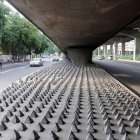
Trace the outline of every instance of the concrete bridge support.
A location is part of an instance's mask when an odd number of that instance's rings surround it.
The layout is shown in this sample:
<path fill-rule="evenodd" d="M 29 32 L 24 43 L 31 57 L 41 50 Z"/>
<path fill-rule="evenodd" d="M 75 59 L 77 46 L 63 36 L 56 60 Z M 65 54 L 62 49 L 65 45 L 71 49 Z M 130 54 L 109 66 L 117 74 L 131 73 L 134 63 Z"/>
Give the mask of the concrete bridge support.
<path fill-rule="evenodd" d="M 114 43 L 115 55 L 117 55 L 118 49 L 118 42 L 116 42 Z"/>
<path fill-rule="evenodd" d="M 110 55 L 113 55 L 113 44 L 111 44 L 110 47 Z"/>
<path fill-rule="evenodd" d="M 107 54 L 107 45 L 105 43 L 103 46 L 104 58 Z"/>
<path fill-rule="evenodd" d="M 114 59 L 116 59 L 116 57 L 118 50 L 118 42 L 115 42 L 114 45 L 114 54 L 113 52 L 114 56 Z"/>
<path fill-rule="evenodd" d="M 92 61 L 92 52 L 93 50 L 87 47 L 88 48 L 84 47 L 86 48 L 75 47 L 73 48 L 69 48 L 65 51 L 67 51 L 67 55 L 74 64 L 78 66 L 82 66 L 88 63 L 91 63 Z"/>
<path fill-rule="evenodd" d="M 98 56 L 100 56 L 100 47 L 96 48 L 98 49 Z"/>
<path fill-rule="evenodd" d="M 93 56 L 96 56 L 96 48 L 93 52 Z"/>
<path fill-rule="evenodd" d="M 122 42 L 121 45 L 121 54 L 122 56 L 125 55 L 125 42 Z"/>
<path fill-rule="evenodd" d="M 134 49 L 133 60 L 137 60 L 135 59 L 140 56 L 140 38 L 135 38 L 134 40 L 135 46 L 134 44 Z"/>

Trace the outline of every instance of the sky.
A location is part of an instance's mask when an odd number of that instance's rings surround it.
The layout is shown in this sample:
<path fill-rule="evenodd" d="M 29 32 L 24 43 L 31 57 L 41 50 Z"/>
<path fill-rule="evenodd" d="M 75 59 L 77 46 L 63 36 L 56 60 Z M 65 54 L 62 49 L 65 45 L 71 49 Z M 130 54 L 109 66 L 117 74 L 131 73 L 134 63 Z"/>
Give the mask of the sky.
<path fill-rule="evenodd" d="M 7 6 L 13 11 L 17 12 L 17 10 L 10 4 L 6 1 L 4 1 L 5 5 Z"/>
<path fill-rule="evenodd" d="M 20 16 L 23 16 L 20 12 L 15 9 L 12 5 L 5 0 L 4 3 L 7 7 L 8 7 L 14 12 L 18 12 Z"/>

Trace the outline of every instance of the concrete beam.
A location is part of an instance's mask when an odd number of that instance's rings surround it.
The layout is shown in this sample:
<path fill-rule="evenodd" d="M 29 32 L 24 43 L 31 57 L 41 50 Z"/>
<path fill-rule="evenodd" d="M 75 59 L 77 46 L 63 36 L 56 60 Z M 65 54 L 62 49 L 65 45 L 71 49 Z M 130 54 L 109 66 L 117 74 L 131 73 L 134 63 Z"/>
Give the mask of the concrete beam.
<path fill-rule="evenodd" d="M 131 38 L 135 38 L 140 37 L 140 32 L 138 30 L 130 29 L 125 29 L 120 32 L 120 33 L 124 34 L 131 37 Z"/>
<path fill-rule="evenodd" d="M 69 48 L 65 51 L 67 51 L 67 54 L 70 59 L 75 65 L 80 66 L 86 65 L 87 63 L 91 63 L 92 61 L 92 51 L 94 50 L 84 47 L 86 48 L 75 47 L 73 48 Z"/>
<path fill-rule="evenodd" d="M 140 38 L 135 38 L 134 40 L 135 46 L 134 44 L 134 49 L 133 60 L 137 60 L 135 59 L 140 56 Z"/>

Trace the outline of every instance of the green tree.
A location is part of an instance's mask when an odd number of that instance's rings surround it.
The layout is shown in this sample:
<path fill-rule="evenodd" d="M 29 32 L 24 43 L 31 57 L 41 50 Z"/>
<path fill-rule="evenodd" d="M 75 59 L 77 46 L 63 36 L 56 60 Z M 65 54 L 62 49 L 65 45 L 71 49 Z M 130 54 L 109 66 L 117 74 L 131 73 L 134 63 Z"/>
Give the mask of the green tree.
<path fill-rule="evenodd" d="M 6 8 L 8 7 L 4 5 L 4 1 L 2 0 L 0 0 L 0 45 L 1 43 L 1 42 L 3 34 L 4 27 L 6 22 L 7 18 L 6 18 L 9 13 L 10 9 L 8 8 Z"/>
<path fill-rule="evenodd" d="M 58 53 L 62 52 L 61 51 L 50 39 L 48 42 L 48 46 L 49 46 L 46 52 L 49 54 L 53 54 L 57 52 Z"/>
<path fill-rule="evenodd" d="M 19 15 L 18 13 L 14 14 L 12 13 L 8 18 L 7 16 L 8 20 L 8 21 L 6 25 L 5 26 L 2 38 L 2 48 L 5 53 L 9 53 L 13 55 L 13 59 L 14 57 L 15 59 L 21 50 L 21 48 L 20 47 L 24 45 L 24 31 L 25 33 L 24 29 L 24 25 L 22 19 Z"/>
<path fill-rule="evenodd" d="M 49 46 L 48 47 L 48 42 L 49 42 L 47 37 L 43 34 L 39 34 L 41 33 L 37 34 L 36 39 L 36 41 L 39 43 L 37 44 L 39 45 L 35 46 L 34 51 L 35 54 L 40 54 L 44 52 Z"/>
<path fill-rule="evenodd" d="M 4 8 L 1 6 L 4 10 L 0 10 L 2 11 L 6 11 L 2 14 L 4 20 L 1 20 L 0 18 L 0 21 L 4 21 L 2 22 L 0 22 L 0 25 L 3 25 L 1 29 L 1 41 L 0 45 L 2 49 L 2 53 L 3 52 L 6 54 L 10 54 L 12 55 L 14 59 L 19 59 L 25 55 L 30 54 L 31 58 L 33 53 L 36 54 L 41 54 L 45 52 L 47 50 L 51 53 L 60 52 L 60 51 L 53 42 L 48 39 L 48 37 L 41 32 L 39 31 L 40 30 L 25 18 L 18 13 L 13 12 L 9 9 L 6 7 Z M 4 4 L 2 0 L 0 0 L 2 6 Z"/>

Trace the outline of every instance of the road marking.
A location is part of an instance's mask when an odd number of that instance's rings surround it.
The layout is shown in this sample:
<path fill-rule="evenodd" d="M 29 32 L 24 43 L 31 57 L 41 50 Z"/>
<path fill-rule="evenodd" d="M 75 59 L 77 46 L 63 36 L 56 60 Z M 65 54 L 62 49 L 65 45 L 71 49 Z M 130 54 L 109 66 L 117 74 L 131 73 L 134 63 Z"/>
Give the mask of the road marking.
<path fill-rule="evenodd" d="M 24 67 L 17 68 L 9 70 L 2 72 L 0 72 L 0 74 L 2 74 L 13 71 L 19 69 L 21 69 L 26 67 L 28 66 L 24 66 Z"/>

